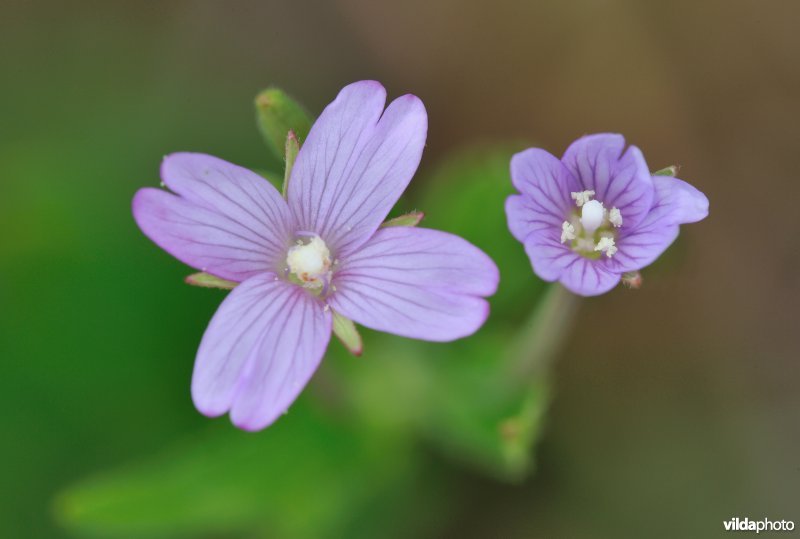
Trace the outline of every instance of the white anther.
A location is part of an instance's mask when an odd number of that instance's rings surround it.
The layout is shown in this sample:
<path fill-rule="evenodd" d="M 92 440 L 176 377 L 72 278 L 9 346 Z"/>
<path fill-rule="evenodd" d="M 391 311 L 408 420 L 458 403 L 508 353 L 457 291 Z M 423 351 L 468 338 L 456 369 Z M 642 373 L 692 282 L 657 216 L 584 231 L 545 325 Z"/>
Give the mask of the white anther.
<path fill-rule="evenodd" d="M 598 242 L 594 249 L 596 251 L 604 252 L 607 257 L 611 258 L 618 250 L 615 244 L 614 239 L 610 237 L 604 236 Z"/>
<path fill-rule="evenodd" d="M 605 212 L 602 203 L 596 200 L 590 200 L 583 205 L 581 215 L 581 224 L 586 232 L 591 235 L 603 222 Z"/>
<path fill-rule="evenodd" d="M 564 221 L 563 225 L 562 223 L 561 242 L 562 244 L 569 240 L 574 240 L 576 237 L 575 233 L 575 229 L 573 225 L 567 221 Z"/>
<path fill-rule="evenodd" d="M 614 227 L 619 228 L 623 223 L 623 219 L 620 210 L 614 207 L 610 211 L 608 217 L 609 220 Z"/>
<path fill-rule="evenodd" d="M 595 195 L 595 191 L 591 190 L 587 190 L 580 192 L 571 192 L 571 197 L 576 203 L 577 207 L 582 207 L 586 203 L 591 200 L 591 197 Z"/>

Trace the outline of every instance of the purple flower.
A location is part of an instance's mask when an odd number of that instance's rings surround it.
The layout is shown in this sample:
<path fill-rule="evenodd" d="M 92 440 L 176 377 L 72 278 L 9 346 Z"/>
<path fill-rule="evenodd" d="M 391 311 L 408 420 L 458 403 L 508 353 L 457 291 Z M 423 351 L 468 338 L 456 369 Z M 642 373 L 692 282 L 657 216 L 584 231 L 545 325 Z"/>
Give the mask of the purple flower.
<path fill-rule="evenodd" d="M 598 295 L 608 291 L 619 282 L 623 273 L 636 271 L 650 264 L 677 238 L 680 224 L 700 221 L 708 215 L 708 200 L 701 192 L 678 178 L 651 174 L 640 150 L 634 146 L 625 147 L 625 139 L 619 134 L 596 134 L 580 138 L 571 145 L 560 160 L 544 150 L 532 148 L 514 155 L 511 161 L 512 182 L 522 194 L 510 195 L 505 204 L 511 234 L 523 243 L 536 274 L 545 281 L 559 281 L 572 292 L 586 296 Z"/>
<path fill-rule="evenodd" d="M 496 291 L 498 270 L 486 254 L 458 236 L 425 228 L 379 227 L 417 170 L 426 137 L 428 116 L 420 99 L 408 94 L 397 99 L 384 110 L 387 93 L 378 82 L 364 81 L 346 86 L 315 122 L 292 168 L 286 201 L 270 183 L 251 171 L 207 155 L 180 153 L 166 157 L 160 170 L 164 184 L 176 194 L 153 188 L 140 189 L 133 200 L 133 214 L 139 226 L 155 243 L 186 264 L 239 284 L 225 299 L 211 321 L 199 347 L 192 382 L 192 396 L 197 409 L 211 417 L 229 412 L 234 425 L 249 430 L 263 429 L 288 409 L 319 365 L 332 333 L 332 311 L 367 327 L 407 337 L 435 341 L 449 341 L 473 334 L 489 316 L 486 298 Z"/>

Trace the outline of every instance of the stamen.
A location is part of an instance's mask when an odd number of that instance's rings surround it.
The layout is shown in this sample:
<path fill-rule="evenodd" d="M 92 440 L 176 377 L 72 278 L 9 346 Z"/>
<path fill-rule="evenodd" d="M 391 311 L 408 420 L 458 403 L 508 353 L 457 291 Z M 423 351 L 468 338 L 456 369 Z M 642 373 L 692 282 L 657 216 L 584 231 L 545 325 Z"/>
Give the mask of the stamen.
<path fill-rule="evenodd" d="M 562 244 L 569 240 L 574 240 L 576 237 L 575 233 L 575 229 L 573 225 L 567 221 L 564 221 L 563 225 L 562 223 L 561 242 Z"/>
<path fill-rule="evenodd" d="M 591 190 L 587 190 L 580 192 L 571 192 L 571 198 L 576 201 L 576 206 L 581 207 L 586 203 L 591 200 L 591 197 L 595 195 L 595 191 Z"/>
<path fill-rule="evenodd" d="M 598 242 L 594 249 L 596 251 L 604 252 L 609 259 L 618 251 L 613 238 L 607 236 L 603 236 Z"/>
<path fill-rule="evenodd" d="M 610 222 L 614 227 L 618 228 L 623 225 L 623 221 L 622 216 L 620 210 L 613 206 L 611 210 L 610 210 L 608 218 Z"/>
<path fill-rule="evenodd" d="M 593 234 L 598 227 L 603 223 L 604 217 L 604 208 L 601 202 L 594 200 L 590 200 L 583 205 L 581 215 L 581 223 L 585 231 L 589 234 Z"/>

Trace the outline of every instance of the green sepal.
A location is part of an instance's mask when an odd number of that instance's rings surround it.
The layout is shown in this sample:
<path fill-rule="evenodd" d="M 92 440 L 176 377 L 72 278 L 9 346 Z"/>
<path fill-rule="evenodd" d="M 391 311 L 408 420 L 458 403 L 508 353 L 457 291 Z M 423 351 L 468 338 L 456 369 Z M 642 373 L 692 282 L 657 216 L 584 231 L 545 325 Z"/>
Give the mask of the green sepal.
<path fill-rule="evenodd" d="M 675 177 L 679 168 L 676 165 L 672 165 L 651 173 L 652 175 L 659 176 L 666 176 Z"/>
<path fill-rule="evenodd" d="M 333 332 L 347 349 L 353 354 L 357 356 L 361 356 L 363 349 L 363 341 L 355 325 L 350 319 L 346 318 L 333 310 Z"/>
<path fill-rule="evenodd" d="M 255 101 L 256 113 L 258 126 L 266 144 L 278 158 L 284 158 L 285 154 L 287 135 L 290 131 L 294 132 L 299 141 L 305 140 L 311 126 L 311 118 L 301 105 L 278 88 L 271 87 L 257 94 Z"/>
<path fill-rule="evenodd" d="M 285 169 L 282 189 L 282 193 L 284 197 L 287 195 L 290 176 L 292 169 L 300 148 L 300 144 L 298 138 L 293 130 L 289 130 L 286 137 L 285 146 Z"/>
<path fill-rule="evenodd" d="M 424 212 L 415 211 L 389 219 L 381 224 L 380 227 L 414 227 L 418 225 L 424 217 Z"/>
<path fill-rule="evenodd" d="M 227 280 L 221 278 L 205 272 L 199 272 L 188 276 L 183 280 L 188 284 L 200 287 L 230 290 L 236 287 L 239 283 Z"/>

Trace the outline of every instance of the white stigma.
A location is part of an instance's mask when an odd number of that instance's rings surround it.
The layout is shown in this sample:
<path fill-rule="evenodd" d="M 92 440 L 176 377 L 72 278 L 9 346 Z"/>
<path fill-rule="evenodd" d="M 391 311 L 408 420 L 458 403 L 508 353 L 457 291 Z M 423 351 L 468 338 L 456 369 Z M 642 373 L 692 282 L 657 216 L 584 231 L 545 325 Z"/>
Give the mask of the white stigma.
<path fill-rule="evenodd" d="M 573 240 L 576 238 L 574 226 L 567 221 L 564 221 L 563 225 L 562 223 L 561 242 L 562 244 L 569 240 Z"/>
<path fill-rule="evenodd" d="M 605 211 L 601 202 L 594 200 L 589 200 L 582 206 L 581 217 L 581 223 L 585 231 L 589 234 L 593 234 L 596 229 L 603 223 Z"/>
<path fill-rule="evenodd" d="M 581 207 L 589 201 L 595 195 L 595 191 L 591 190 L 588 190 L 580 192 L 571 192 L 571 198 L 575 201 L 577 206 Z"/>
<path fill-rule="evenodd" d="M 604 236 L 598 242 L 594 249 L 596 251 L 604 252 L 609 259 L 618 251 L 614 239 L 610 237 Z"/>
<path fill-rule="evenodd" d="M 623 221 L 622 216 L 620 210 L 614 207 L 610 211 L 608 217 L 609 221 L 614 227 L 618 228 L 623 225 Z"/>
<path fill-rule="evenodd" d="M 322 286 L 323 284 L 319 278 L 327 274 L 330 269 L 331 263 L 329 250 L 323 240 L 317 236 L 313 236 L 308 243 L 300 243 L 290 248 L 286 259 L 289 271 L 306 284 L 310 286 Z"/>

